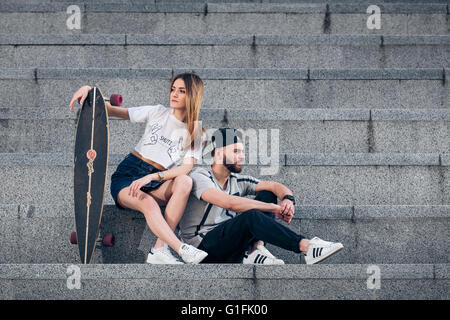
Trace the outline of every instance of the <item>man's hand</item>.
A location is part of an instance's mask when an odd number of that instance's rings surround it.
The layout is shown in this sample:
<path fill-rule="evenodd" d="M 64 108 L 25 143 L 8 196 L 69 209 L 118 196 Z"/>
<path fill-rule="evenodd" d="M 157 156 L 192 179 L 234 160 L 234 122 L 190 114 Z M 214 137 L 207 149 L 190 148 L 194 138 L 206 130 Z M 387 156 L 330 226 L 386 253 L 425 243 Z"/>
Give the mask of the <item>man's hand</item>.
<path fill-rule="evenodd" d="M 281 205 L 270 203 L 271 207 L 272 207 L 270 211 L 271 212 L 277 217 L 288 223 L 290 223 L 292 216 L 291 216 L 287 214 L 283 214 L 282 208 Z"/>
<path fill-rule="evenodd" d="M 281 209 L 280 216 L 281 214 L 281 219 L 288 223 L 290 223 L 294 215 L 295 209 L 293 202 L 291 200 L 285 199 L 280 204 Z"/>

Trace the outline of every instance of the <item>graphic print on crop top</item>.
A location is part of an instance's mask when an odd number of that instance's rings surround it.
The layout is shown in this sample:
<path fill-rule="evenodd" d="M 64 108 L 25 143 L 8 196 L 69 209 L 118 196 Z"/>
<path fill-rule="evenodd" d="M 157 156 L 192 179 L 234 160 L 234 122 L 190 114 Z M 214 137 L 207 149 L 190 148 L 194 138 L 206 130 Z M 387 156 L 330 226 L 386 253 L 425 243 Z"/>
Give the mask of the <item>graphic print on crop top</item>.
<path fill-rule="evenodd" d="M 167 169 L 181 163 L 184 158 L 193 157 L 197 160 L 201 160 L 201 147 L 207 136 L 202 136 L 202 140 L 199 146 L 196 145 L 194 150 L 188 150 L 186 153 L 183 149 L 185 139 L 189 138 L 189 134 L 186 124 L 175 117 L 172 108 L 167 108 L 161 105 L 147 106 L 128 108 L 130 121 L 134 123 L 140 123 L 145 122 L 146 126 L 144 134 L 138 143 L 135 149 L 139 153 L 144 157 L 158 163 Z"/>

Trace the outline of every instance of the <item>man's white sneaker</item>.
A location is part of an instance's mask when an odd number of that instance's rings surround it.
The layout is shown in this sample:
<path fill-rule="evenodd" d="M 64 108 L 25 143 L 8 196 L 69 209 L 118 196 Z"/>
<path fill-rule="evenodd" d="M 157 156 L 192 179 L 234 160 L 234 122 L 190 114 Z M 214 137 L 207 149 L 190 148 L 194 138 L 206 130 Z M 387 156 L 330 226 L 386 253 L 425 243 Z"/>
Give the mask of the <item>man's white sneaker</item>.
<path fill-rule="evenodd" d="M 280 259 L 275 257 L 265 246 L 260 244 L 260 245 L 257 246 L 257 250 L 260 250 L 262 253 L 270 258 L 274 259 L 276 263 L 273 264 L 284 264 L 284 261 Z"/>
<path fill-rule="evenodd" d="M 154 249 L 156 248 L 152 248 L 148 254 L 147 263 L 152 264 L 184 264 L 184 263 L 180 261 L 175 257 L 172 254 L 169 249 L 167 244 L 164 244 L 164 246 L 160 248 Z"/>
<path fill-rule="evenodd" d="M 305 255 L 305 260 L 307 264 L 314 264 L 320 262 L 338 252 L 343 249 L 343 245 L 340 243 L 336 243 L 325 241 L 317 237 L 310 240 L 308 251 Z"/>
<path fill-rule="evenodd" d="M 258 245 L 256 250 L 254 250 L 251 254 L 247 254 L 245 255 L 243 260 L 243 264 L 254 264 L 275 265 L 280 265 L 284 264 L 284 261 L 280 259 L 275 258 L 264 246 L 260 245 Z"/>
<path fill-rule="evenodd" d="M 179 251 L 180 255 L 185 262 L 189 264 L 197 264 L 207 257 L 208 253 L 204 251 L 198 249 L 193 246 L 183 243 L 180 248 Z"/>

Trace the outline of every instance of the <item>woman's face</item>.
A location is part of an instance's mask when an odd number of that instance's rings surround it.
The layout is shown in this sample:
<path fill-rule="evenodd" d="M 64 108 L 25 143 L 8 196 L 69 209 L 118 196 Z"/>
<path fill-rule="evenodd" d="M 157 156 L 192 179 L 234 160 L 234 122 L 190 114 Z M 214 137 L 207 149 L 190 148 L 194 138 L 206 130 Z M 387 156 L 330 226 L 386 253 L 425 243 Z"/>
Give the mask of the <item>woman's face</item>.
<path fill-rule="evenodd" d="M 173 83 L 170 94 L 170 107 L 176 109 L 182 109 L 186 107 L 186 90 L 184 80 L 179 78 Z"/>

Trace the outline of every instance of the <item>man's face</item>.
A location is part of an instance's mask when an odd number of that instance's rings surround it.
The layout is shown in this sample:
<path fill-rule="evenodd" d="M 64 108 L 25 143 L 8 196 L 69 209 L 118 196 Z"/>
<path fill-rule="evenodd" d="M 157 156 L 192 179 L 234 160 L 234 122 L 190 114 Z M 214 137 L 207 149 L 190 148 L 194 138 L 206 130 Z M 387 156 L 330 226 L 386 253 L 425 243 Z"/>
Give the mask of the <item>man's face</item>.
<path fill-rule="evenodd" d="M 239 143 L 232 144 L 227 146 L 223 148 L 223 163 L 227 168 L 230 172 L 236 173 L 240 173 L 242 171 L 242 167 L 245 161 L 245 156 L 244 147 L 242 143 L 238 142 Z"/>

